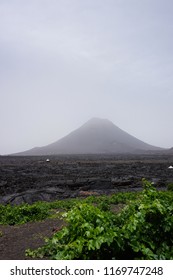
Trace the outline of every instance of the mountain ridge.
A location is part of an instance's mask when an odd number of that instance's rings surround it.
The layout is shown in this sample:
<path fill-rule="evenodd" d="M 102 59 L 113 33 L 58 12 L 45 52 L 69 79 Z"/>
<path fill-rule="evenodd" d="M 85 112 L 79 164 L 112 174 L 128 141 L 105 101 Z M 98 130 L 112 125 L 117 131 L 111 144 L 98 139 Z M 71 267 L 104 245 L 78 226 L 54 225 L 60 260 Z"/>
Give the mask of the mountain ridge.
<path fill-rule="evenodd" d="M 144 142 L 129 134 L 117 126 L 112 122 L 107 119 L 92 118 L 78 128 L 62 138 L 52 143 L 42 147 L 36 147 L 26 151 L 15 154 L 18 155 L 46 155 L 69 154 L 105 154 L 128 153 L 135 153 L 150 151 L 162 150 L 162 148 L 154 146 Z"/>

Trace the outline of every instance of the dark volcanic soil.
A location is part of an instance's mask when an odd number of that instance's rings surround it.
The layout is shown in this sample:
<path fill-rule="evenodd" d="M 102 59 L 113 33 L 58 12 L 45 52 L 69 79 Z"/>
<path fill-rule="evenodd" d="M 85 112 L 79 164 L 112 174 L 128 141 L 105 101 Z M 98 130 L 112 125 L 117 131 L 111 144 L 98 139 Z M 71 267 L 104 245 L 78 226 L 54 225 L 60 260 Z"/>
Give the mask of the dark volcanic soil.
<path fill-rule="evenodd" d="M 173 156 L 165 155 L 143 155 L 127 156 L 121 156 L 61 156 L 50 157 L 50 162 L 46 162 L 47 157 L 0 157 L 0 203 L 4 203 L 19 204 L 23 202 L 33 203 L 38 200 L 45 200 L 50 201 L 56 199 L 62 199 L 70 197 L 85 196 L 92 194 L 109 194 L 127 190 L 136 191 L 141 189 L 141 179 L 145 178 L 154 182 L 156 187 L 165 189 L 168 183 L 173 181 L 173 169 L 168 169 L 169 165 L 173 165 Z M 0 230 L 3 234 L 0 237 L 0 259 L 26 259 L 25 254 L 25 249 L 30 248 L 34 249 L 44 244 L 44 237 L 52 236 L 54 228 L 61 226 L 62 220 L 48 219 L 41 222 L 28 223 L 24 225 L 16 226 L 4 226 L 0 225 Z"/>
<path fill-rule="evenodd" d="M 54 219 L 46 219 L 45 221 L 35 222 L 30 222 L 26 224 L 23 225 L 9 226 L 0 225 L 0 230 L 2 234 L 2 236 L 0 236 L 0 260 L 23 260 L 28 259 L 25 255 L 25 250 L 28 249 L 37 249 L 37 248 L 42 246 L 45 242 L 45 238 L 53 235 L 55 229 L 60 228 L 63 224 L 62 220 Z"/>
<path fill-rule="evenodd" d="M 147 155 L 99 156 L 53 156 L 49 158 L 51 162 L 46 162 L 47 157 L 0 157 L 0 203 L 4 203 L 19 204 L 23 202 L 32 203 L 39 200 L 45 200 L 50 201 L 56 199 L 62 199 L 70 197 L 84 196 L 90 193 L 106 194 L 114 193 L 118 191 L 137 190 L 141 190 L 141 179 L 144 178 L 153 181 L 158 188 L 165 188 L 169 182 L 173 182 L 173 169 L 168 169 L 169 165 L 173 165 L 173 156 L 167 155 Z"/>

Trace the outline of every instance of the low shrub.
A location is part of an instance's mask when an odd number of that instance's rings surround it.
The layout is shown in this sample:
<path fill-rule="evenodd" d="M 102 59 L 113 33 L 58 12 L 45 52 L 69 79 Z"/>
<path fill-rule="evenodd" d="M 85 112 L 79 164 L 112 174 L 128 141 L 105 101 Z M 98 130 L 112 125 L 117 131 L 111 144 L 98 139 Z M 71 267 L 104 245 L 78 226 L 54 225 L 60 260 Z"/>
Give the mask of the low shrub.
<path fill-rule="evenodd" d="M 173 191 L 173 183 L 168 183 L 167 187 L 168 191 Z"/>
<path fill-rule="evenodd" d="M 26 255 L 34 257 L 48 257 L 52 259 L 57 259 L 61 260 L 70 259 L 173 259 L 173 201 L 170 195 L 161 194 L 154 188 L 152 184 L 145 180 L 143 180 L 144 189 L 137 199 L 132 201 L 118 214 L 114 214 L 108 211 L 104 211 L 95 206 L 84 203 L 78 204 L 68 212 L 64 217 L 68 225 L 58 232 L 51 238 L 46 240 L 45 246 L 34 251 L 28 250 Z"/>
<path fill-rule="evenodd" d="M 80 205 L 76 206 L 71 210 L 64 215 L 68 226 L 63 228 L 63 229 L 55 234 L 52 238 L 48 239 L 45 246 L 34 251 L 27 250 L 27 255 L 34 257 L 38 257 L 49 256 L 54 259 L 64 260 L 69 259 L 109 259 L 113 255 L 113 251 L 121 247 L 121 235 L 118 234 L 118 227 L 116 227 L 116 216 L 111 213 L 101 211 L 99 208 L 89 205 L 85 203 L 81 203 Z M 112 242 L 113 243 L 112 250 L 111 247 Z"/>
<path fill-rule="evenodd" d="M 133 203 L 124 209 L 122 211 L 120 215 L 121 217 L 122 230 L 124 234 L 125 242 L 125 246 L 124 250 L 128 256 L 129 252 L 133 252 L 132 254 L 135 258 L 144 259 L 173 259 L 173 203 L 170 203 L 170 199 L 165 199 L 159 196 L 159 192 L 150 183 L 145 180 L 144 183 L 144 190 L 142 196 L 140 200 Z M 130 259 L 132 257 L 129 255 Z"/>
<path fill-rule="evenodd" d="M 7 224 L 12 225 L 19 224 L 23 224 L 30 221 L 35 221 L 42 220 L 49 216 L 49 208 L 47 204 L 45 202 L 44 204 L 42 203 L 37 202 L 37 203 L 31 205 L 25 204 L 18 206 L 13 206 L 9 204 L 7 205 L 0 205 L 0 224 Z"/>

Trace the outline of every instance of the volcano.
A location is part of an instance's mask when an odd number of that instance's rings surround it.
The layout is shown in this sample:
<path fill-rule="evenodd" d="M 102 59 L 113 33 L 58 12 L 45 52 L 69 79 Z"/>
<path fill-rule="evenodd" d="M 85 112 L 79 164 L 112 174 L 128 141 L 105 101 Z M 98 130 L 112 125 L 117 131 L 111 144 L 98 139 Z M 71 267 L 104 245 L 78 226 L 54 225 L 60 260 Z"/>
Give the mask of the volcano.
<path fill-rule="evenodd" d="M 93 118 L 87 122 L 83 125 L 77 129 L 68 134 L 68 135 L 53 143 L 42 147 L 36 147 L 30 150 L 23 152 L 17 154 L 20 155 L 47 155 L 70 154 L 110 154 L 133 153 L 141 153 L 149 151 L 163 150 L 161 148 L 153 146 L 142 141 L 129 134 L 118 127 L 110 121 L 106 119 Z"/>

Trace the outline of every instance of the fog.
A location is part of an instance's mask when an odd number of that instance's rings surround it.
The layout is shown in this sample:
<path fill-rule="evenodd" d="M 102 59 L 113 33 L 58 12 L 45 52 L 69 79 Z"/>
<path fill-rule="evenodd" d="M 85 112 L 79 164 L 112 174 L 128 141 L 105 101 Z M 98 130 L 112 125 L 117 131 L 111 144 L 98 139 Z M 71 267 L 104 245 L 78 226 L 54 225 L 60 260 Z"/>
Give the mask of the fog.
<path fill-rule="evenodd" d="M 173 100 L 173 81 L 172 77 L 173 69 L 173 2 L 169 0 L 91 0 L 84 1 L 77 0 L 0 0 L 0 134 L 0 154 L 9 154 L 52 143 L 76 129 L 93 117 L 106 118 L 125 131 L 141 140 L 153 145 L 168 148 L 173 146 L 172 112 Z"/>

